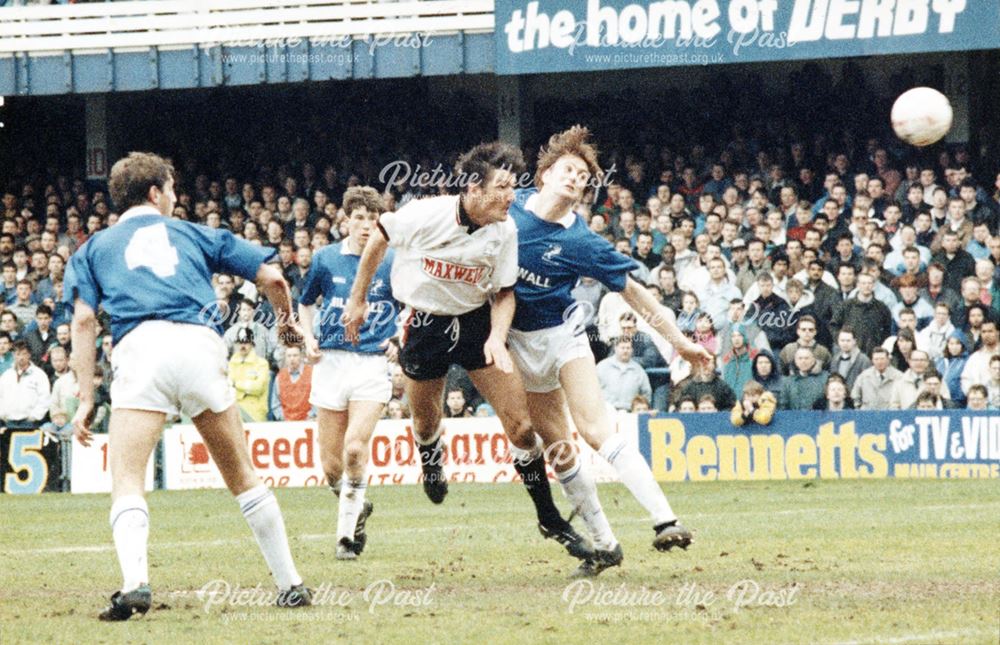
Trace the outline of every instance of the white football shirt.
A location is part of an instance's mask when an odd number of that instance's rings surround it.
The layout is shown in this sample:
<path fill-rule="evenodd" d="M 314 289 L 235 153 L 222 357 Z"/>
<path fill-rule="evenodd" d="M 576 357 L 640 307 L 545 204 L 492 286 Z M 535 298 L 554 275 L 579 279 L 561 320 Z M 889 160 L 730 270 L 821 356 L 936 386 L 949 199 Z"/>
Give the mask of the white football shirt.
<path fill-rule="evenodd" d="M 381 229 L 396 252 L 391 275 L 392 291 L 397 300 L 417 310 L 437 315 L 457 316 L 476 309 L 487 302 L 490 295 L 515 284 L 518 277 L 517 228 L 511 219 L 480 227 L 469 233 L 469 227 L 459 222 L 459 196 L 442 196 L 410 201 L 396 212 L 382 214 L 379 221 Z"/>

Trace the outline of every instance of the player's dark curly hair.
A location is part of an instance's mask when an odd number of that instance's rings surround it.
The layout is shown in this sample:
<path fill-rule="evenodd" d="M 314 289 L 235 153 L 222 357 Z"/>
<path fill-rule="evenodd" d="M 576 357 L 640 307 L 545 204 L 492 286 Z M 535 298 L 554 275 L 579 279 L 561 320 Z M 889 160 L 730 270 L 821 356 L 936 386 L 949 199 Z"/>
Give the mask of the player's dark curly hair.
<path fill-rule="evenodd" d="M 385 211 L 385 205 L 382 197 L 377 190 L 369 186 L 352 186 L 345 191 L 343 198 L 343 207 L 345 213 L 349 218 L 354 209 L 362 207 L 366 208 L 370 212 L 380 214 Z"/>
<path fill-rule="evenodd" d="M 585 162 L 592 177 L 600 179 L 603 174 L 598 163 L 598 148 L 589 141 L 591 134 L 588 128 L 580 125 L 575 125 L 569 129 L 551 136 L 547 145 L 542 147 L 539 153 L 537 167 L 534 179 L 536 186 L 541 187 L 543 183 L 542 175 L 564 155 L 575 155 Z"/>
<path fill-rule="evenodd" d="M 122 211 L 148 202 L 149 189 L 154 186 L 161 189 L 173 177 L 174 171 L 173 166 L 163 158 L 152 153 L 138 152 L 132 153 L 116 162 L 110 171 L 109 192 L 116 207 Z"/>
<path fill-rule="evenodd" d="M 458 160 L 455 166 L 455 173 L 462 191 L 466 190 L 472 185 L 486 185 L 492 178 L 493 173 L 499 169 L 507 170 L 517 177 L 525 173 L 525 163 L 521 152 L 517 147 L 496 141 L 488 143 L 481 143 L 465 153 Z"/>

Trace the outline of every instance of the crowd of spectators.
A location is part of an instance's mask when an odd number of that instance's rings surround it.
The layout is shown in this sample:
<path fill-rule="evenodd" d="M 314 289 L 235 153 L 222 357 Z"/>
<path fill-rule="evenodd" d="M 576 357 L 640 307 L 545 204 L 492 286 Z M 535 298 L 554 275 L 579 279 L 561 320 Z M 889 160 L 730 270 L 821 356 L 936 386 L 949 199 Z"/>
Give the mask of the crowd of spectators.
<path fill-rule="evenodd" d="M 717 370 L 697 374 L 638 323 L 618 296 L 589 281 L 578 286 L 578 297 L 594 305 L 598 313 L 594 332 L 596 351 L 614 349 L 598 366 L 606 397 L 617 409 L 731 410 L 751 382 L 773 393 L 779 410 L 900 409 L 965 407 L 973 388 L 975 402 L 1000 409 L 996 393 L 1000 378 L 996 321 L 1000 318 L 1000 175 L 978 177 L 964 148 L 943 152 L 934 163 L 895 163 L 886 148 L 873 139 L 859 160 L 833 151 L 819 159 L 806 155 L 803 145 L 792 143 L 780 162 L 763 150 L 748 165 L 734 164 L 730 148 L 711 158 L 696 148 L 688 158 L 678 156 L 653 182 L 643 181 L 642 165 L 630 170 L 626 179 L 580 209 L 592 228 L 639 263 L 632 275 L 673 311 L 683 332 L 717 356 Z"/>
<path fill-rule="evenodd" d="M 605 396 L 619 410 L 729 411 L 759 386 L 773 397 L 779 409 L 882 409 L 976 407 L 1000 408 L 1000 366 L 997 325 L 1000 308 L 1000 176 L 980 174 L 964 147 L 944 150 L 933 161 L 909 162 L 874 139 L 854 154 L 797 143 L 770 148 L 739 139 L 713 152 L 698 144 L 683 153 L 662 149 L 657 157 L 617 155 L 624 163 L 576 208 L 592 230 L 637 261 L 633 276 L 675 315 L 682 330 L 717 357 L 715 369 L 696 373 L 615 294 L 591 279 L 581 279 L 573 295 L 595 313 L 589 331 Z M 0 204 L 0 416 L 6 425 L 49 421 L 62 428 L 73 410 L 74 377 L 68 369 L 70 312 L 61 301 L 63 273 L 70 254 L 93 234 L 115 223 L 119 215 L 103 190 L 63 176 L 49 181 L 6 185 Z M 295 297 L 317 250 L 347 234 L 340 201 L 346 187 L 375 178 L 308 163 L 281 166 L 247 177 L 202 174 L 182 160 L 178 167 L 175 217 L 230 231 L 254 243 L 273 247 Z M 306 419 L 315 414 L 308 404 L 311 372 L 300 351 L 279 345 L 268 308 L 253 284 L 222 273 L 213 278 L 230 358 L 230 377 L 247 420 Z M 449 417 L 491 414 L 465 374 L 457 367 L 450 372 L 442 408 Z M 432 185 L 379 185 L 391 210 L 412 199 L 448 191 L 445 181 Z M 393 365 L 393 397 L 386 416 L 403 419 L 408 413 L 399 365 Z M 99 350 L 103 396 L 112 378 L 110 336 L 104 335 Z"/>

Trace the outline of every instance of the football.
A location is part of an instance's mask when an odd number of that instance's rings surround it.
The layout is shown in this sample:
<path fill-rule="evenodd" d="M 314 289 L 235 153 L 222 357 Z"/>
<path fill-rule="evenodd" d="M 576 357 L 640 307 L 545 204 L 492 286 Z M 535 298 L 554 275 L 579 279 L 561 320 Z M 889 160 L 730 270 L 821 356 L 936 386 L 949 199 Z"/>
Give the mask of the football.
<path fill-rule="evenodd" d="M 949 101 L 942 93 L 930 87 L 918 87 L 907 91 L 898 97 L 893 106 L 891 113 L 892 127 L 899 138 L 912 145 L 920 147 L 931 145 L 943 138 L 951 128 L 953 117 L 953 112 Z"/>

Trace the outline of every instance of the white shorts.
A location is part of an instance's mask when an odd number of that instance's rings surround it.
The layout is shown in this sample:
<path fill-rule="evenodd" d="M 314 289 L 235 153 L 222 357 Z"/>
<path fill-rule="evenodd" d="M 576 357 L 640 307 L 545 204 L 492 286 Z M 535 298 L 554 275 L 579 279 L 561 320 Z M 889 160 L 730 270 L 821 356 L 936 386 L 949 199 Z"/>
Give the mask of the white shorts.
<path fill-rule="evenodd" d="M 323 350 L 320 362 L 313 366 L 310 399 L 310 404 L 319 408 L 338 411 L 347 410 L 349 401 L 368 401 L 386 403 L 391 399 L 392 388 L 387 358 L 382 354 L 368 354 L 339 350 Z"/>
<path fill-rule="evenodd" d="M 508 341 L 512 357 L 520 370 L 526 391 L 540 393 L 550 392 L 560 388 L 559 372 L 563 365 L 575 359 L 593 356 L 586 333 L 582 331 L 578 334 L 574 334 L 574 324 L 564 324 L 559 326 L 530 332 L 524 332 L 511 329 L 508 334 Z"/>
<path fill-rule="evenodd" d="M 110 393 L 113 408 L 157 411 L 172 415 L 182 414 L 193 418 L 208 410 L 219 414 L 235 403 L 235 394 L 228 380 L 227 350 L 221 337 L 211 329 L 205 326 L 167 321 L 148 321 L 142 323 L 126 335 L 112 351 L 112 364 L 113 376 Z"/>

